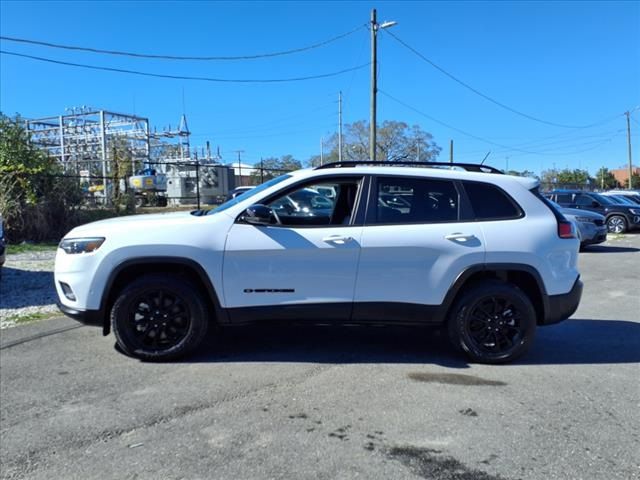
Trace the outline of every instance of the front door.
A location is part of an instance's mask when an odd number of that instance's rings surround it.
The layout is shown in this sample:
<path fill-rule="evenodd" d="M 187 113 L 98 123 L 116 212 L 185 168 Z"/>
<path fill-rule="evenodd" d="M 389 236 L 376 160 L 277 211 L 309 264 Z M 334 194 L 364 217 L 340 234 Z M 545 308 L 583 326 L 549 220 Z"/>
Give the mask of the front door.
<path fill-rule="evenodd" d="M 228 233 L 224 256 L 223 281 L 224 300 L 232 322 L 266 319 L 277 319 L 321 321 L 347 320 L 351 314 L 362 231 L 362 226 L 356 215 L 363 179 L 352 177 L 338 177 L 295 186 L 264 201 L 275 213 L 279 223 L 267 226 L 255 226 L 237 220 Z"/>

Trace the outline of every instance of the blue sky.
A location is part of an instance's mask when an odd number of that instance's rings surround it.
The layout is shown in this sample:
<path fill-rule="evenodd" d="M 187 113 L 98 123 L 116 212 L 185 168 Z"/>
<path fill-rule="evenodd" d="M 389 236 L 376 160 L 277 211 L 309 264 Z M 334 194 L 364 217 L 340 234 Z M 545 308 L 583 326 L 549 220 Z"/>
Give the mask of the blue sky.
<path fill-rule="evenodd" d="M 551 123 L 580 126 L 598 124 L 588 128 L 563 128 L 532 121 L 505 110 L 468 90 L 417 57 L 385 32 L 379 33 L 379 89 L 413 108 L 408 108 L 382 93 L 378 97 L 378 121 L 399 120 L 422 126 L 443 149 L 440 160 L 448 160 L 449 139 L 454 139 L 456 160 L 478 162 L 491 150 L 487 163 L 503 168 L 538 171 L 553 167 L 588 168 L 593 175 L 598 167 L 616 168 L 627 163 L 626 122 L 623 112 L 640 107 L 640 2 L 166 2 L 0 2 L 1 35 L 89 47 L 169 55 L 249 55 L 307 46 L 366 25 L 372 8 L 378 8 L 378 21 L 393 20 L 399 23 L 389 31 L 441 67 L 479 91 L 512 108 Z M 141 77 L 125 74 L 87 70 L 2 55 L 0 59 L 0 109 L 6 114 L 19 113 L 29 118 L 63 114 L 66 107 L 85 105 L 149 117 L 152 127 L 176 126 L 184 107 L 192 134 L 192 145 L 219 145 L 226 161 L 234 160 L 233 150 L 244 149 L 243 160 L 252 164 L 264 157 L 291 154 L 302 161 L 319 152 L 321 138 L 337 130 L 337 94 L 344 92 L 344 123 L 369 118 L 369 67 L 334 77 L 291 83 L 259 84 L 214 83 Z M 73 62 L 167 74 L 235 79 L 267 79 L 307 76 L 337 71 L 370 62 L 369 32 L 364 28 L 323 48 L 277 58 L 229 62 L 170 61 L 109 56 L 1 41 L 3 50 Z M 640 109 L 632 112 L 633 163 L 640 164 Z M 426 116 L 461 130 L 451 130 Z"/>

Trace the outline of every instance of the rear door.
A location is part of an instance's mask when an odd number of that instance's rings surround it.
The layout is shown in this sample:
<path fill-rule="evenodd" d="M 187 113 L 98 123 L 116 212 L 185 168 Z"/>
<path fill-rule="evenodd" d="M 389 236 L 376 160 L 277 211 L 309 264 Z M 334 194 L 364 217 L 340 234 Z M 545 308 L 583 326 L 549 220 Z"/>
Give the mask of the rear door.
<path fill-rule="evenodd" d="M 366 220 L 362 235 L 361 250 L 355 293 L 353 318 L 357 321 L 373 321 L 377 320 L 407 322 L 429 321 L 429 318 L 420 318 L 428 312 L 423 306 L 439 306 L 459 274 L 468 266 L 484 263 L 485 250 L 482 230 L 475 222 L 460 220 L 471 217 L 467 205 L 462 201 L 458 183 L 453 180 L 418 177 L 380 176 L 372 183 Z"/>

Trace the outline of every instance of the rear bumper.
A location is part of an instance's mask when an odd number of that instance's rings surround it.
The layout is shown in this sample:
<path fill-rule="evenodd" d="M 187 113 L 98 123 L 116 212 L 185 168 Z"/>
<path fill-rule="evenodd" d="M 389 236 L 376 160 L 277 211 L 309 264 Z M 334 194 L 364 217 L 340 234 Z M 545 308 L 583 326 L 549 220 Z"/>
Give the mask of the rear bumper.
<path fill-rule="evenodd" d="M 58 301 L 57 306 L 64 315 L 76 320 L 85 325 L 104 327 L 104 313 L 98 310 L 77 310 L 64 305 Z"/>
<path fill-rule="evenodd" d="M 548 305 L 543 323 L 545 325 L 555 324 L 568 318 L 577 310 L 581 297 L 583 289 L 583 284 L 578 276 L 573 287 L 568 293 L 559 295 L 552 295 L 548 297 Z"/>

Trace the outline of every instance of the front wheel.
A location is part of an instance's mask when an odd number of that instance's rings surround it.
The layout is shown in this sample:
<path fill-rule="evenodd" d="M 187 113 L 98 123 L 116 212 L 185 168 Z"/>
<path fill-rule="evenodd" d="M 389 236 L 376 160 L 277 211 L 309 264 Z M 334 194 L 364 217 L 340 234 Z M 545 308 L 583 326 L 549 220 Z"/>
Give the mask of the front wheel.
<path fill-rule="evenodd" d="M 624 233 L 627 229 L 627 224 L 626 220 L 623 216 L 617 215 L 613 215 L 607 219 L 607 227 L 609 232 L 619 234 Z"/>
<path fill-rule="evenodd" d="M 201 343 L 207 331 L 208 321 L 206 304 L 197 287 L 186 279 L 167 275 L 144 275 L 123 289 L 117 298 L 111 311 L 111 323 L 118 345 L 125 354 L 144 360 L 161 361 L 172 360 L 190 353 Z"/>
<path fill-rule="evenodd" d="M 522 355 L 529 349 L 535 337 L 536 323 L 536 314 L 530 299 L 515 285 L 493 280 L 489 280 L 470 288 L 456 301 L 451 311 L 448 323 L 449 337 L 454 346 L 465 353 L 473 361 L 492 364 L 508 363 Z"/>

